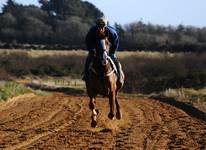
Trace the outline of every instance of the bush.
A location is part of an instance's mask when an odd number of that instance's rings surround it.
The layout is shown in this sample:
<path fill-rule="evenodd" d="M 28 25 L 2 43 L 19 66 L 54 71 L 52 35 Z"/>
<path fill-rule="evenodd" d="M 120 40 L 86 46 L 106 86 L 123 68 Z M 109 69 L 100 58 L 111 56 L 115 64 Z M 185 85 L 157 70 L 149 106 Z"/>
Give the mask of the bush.
<path fill-rule="evenodd" d="M 198 55 L 194 53 L 178 53 L 172 54 L 160 53 L 154 57 L 153 54 L 148 53 L 147 55 L 143 56 L 139 55 L 135 55 L 123 58 L 121 61 L 122 62 L 124 71 L 125 71 L 126 77 L 125 85 L 123 89 L 124 92 L 134 93 L 137 92 L 142 92 L 147 93 L 164 91 L 165 89 L 172 88 L 178 88 L 182 87 L 193 88 L 202 88 L 206 87 L 206 68 L 204 64 L 206 63 L 206 55 L 203 53 L 202 55 Z"/>
<path fill-rule="evenodd" d="M 1 86 L 0 89 L 0 100 L 7 100 L 9 98 L 20 95 L 26 93 L 31 92 L 31 90 L 27 88 L 22 85 L 18 84 L 14 82 L 6 82 L 5 85 Z"/>

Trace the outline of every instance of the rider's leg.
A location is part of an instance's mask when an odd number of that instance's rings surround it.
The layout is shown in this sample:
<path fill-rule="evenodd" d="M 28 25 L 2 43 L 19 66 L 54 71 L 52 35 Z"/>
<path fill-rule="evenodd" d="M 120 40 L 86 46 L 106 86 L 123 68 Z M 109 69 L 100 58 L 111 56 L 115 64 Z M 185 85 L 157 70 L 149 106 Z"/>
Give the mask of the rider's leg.
<path fill-rule="evenodd" d="M 93 58 L 93 54 L 89 53 L 86 59 L 85 65 L 84 68 L 84 74 L 82 80 L 86 81 L 88 79 L 89 73 L 89 69 L 90 63 L 91 63 Z"/>
<path fill-rule="evenodd" d="M 117 69 L 117 73 L 119 77 L 120 74 L 120 64 L 115 54 L 111 54 L 110 56 L 114 63 Z"/>
<path fill-rule="evenodd" d="M 111 54 L 110 56 L 114 63 L 117 69 L 118 83 L 119 81 L 122 85 L 124 82 L 124 80 L 123 77 L 124 79 L 123 74 L 121 67 L 121 65 L 117 58 L 115 54 Z"/>

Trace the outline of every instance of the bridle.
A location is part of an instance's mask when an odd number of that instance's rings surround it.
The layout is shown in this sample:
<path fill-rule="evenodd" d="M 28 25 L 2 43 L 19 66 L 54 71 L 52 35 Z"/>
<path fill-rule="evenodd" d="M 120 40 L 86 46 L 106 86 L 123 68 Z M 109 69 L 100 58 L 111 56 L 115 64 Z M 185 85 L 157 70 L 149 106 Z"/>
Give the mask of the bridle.
<path fill-rule="evenodd" d="M 104 66 L 108 64 L 109 62 L 109 54 L 110 44 L 106 36 L 105 38 L 99 39 L 98 43 L 99 45 L 98 51 L 99 55 L 100 56 L 98 56 L 100 60 L 101 58 L 101 64 Z"/>
<path fill-rule="evenodd" d="M 96 57 L 97 61 L 101 64 L 100 65 L 104 67 L 104 68 L 108 66 L 106 65 L 109 65 L 109 63 L 113 63 L 113 61 L 111 61 L 111 59 L 109 55 L 110 43 L 107 37 L 103 37 L 105 38 L 99 38 L 97 39 L 96 48 Z M 110 71 L 103 75 L 105 76 L 109 76 L 113 74 L 115 70 L 115 69 L 112 68 Z M 96 70 L 93 68 L 90 69 L 96 74 L 98 74 Z M 115 65 L 113 64 L 112 64 L 113 66 Z"/>

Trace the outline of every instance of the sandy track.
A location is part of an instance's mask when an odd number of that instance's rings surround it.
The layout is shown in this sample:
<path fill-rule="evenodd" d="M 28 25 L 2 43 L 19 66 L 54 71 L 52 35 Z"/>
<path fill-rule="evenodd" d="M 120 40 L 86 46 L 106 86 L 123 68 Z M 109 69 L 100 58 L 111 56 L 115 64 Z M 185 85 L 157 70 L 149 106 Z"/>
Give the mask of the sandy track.
<path fill-rule="evenodd" d="M 107 99 L 98 98 L 97 105 L 100 111 L 98 118 L 98 127 L 94 129 L 90 127 L 90 121 L 91 113 L 88 107 L 89 100 L 87 97 L 73 96 L 57 93 L 51 94 L 53 95 L 41 97 L 42 96 L 29 95 L 21 96 L 5 103 L 0 103 L 0 149 L 12 150 L 17 149 L 59 149 L 140 149 L 138 150 L 147 149 L 199 149 L 206 150 L 206 123 L 190 116 L 182 110 L 172 106 L 153 99 L 124 99 L 120 98 L 120 104 L 122 108 L 123 115 L 123 119 L 119 121 L 117 120 L 112 121 L 107 118 L 107 114 L 109 109 Z"/>

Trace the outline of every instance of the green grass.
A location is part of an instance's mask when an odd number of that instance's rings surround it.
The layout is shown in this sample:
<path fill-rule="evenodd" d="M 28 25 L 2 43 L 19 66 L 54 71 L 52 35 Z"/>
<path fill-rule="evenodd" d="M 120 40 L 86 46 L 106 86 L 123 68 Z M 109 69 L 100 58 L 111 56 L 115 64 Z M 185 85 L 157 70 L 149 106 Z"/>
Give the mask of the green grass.
<path fill-rule="evenodd" d="M 9 99 L 10 98 L 24 94 L 29 93 L 33 93 L 40 96 L 46 96 L 50 93 L 40 90 L 34 90 L 30 88 L 28 88 L 23 85 L 22 84 L 10 81 L 1 81 L 0 84 L 0 101 L 5 101 Z"/>
<path fill-rule="evenodd" d="M 6 100 L 9 98 L 11 98 L 15 96 L 21 95 L 23 94 L 32 92 L 32 90 L 23 86 L 23 85 L 15 83 L 16 82 L 6 82 L 0 86 L 0 101 L 3 100 L 5 101 Z"/>

